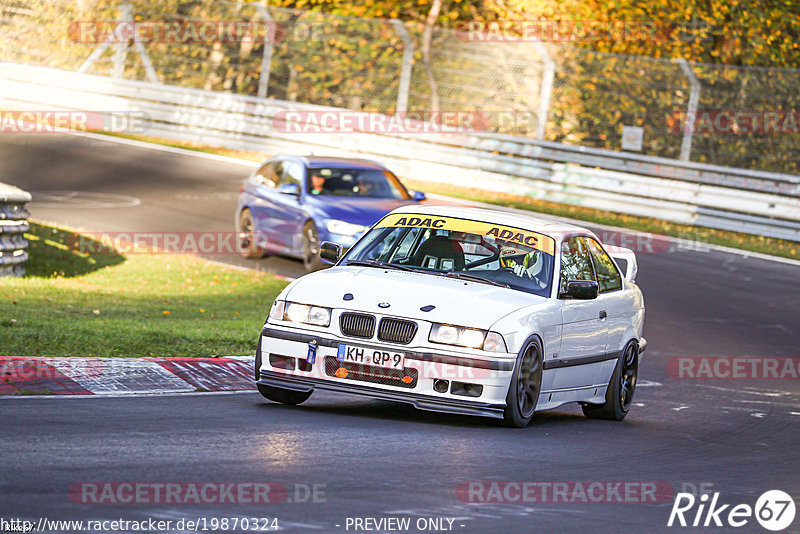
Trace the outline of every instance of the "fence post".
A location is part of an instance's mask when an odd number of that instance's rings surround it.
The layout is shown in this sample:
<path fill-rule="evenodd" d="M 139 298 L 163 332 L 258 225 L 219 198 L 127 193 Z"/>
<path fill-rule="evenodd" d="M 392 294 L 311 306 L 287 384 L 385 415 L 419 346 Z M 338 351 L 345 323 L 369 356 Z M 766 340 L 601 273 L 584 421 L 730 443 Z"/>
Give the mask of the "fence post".
<path fill-rule="evenodd" d="M 131 38 L 143 64 L 146 74 L 150 82 L 159 83 L 156 71 L 144 45 L 139 38 L 133 19 L 132 5 L 126 2 L 120 6 L 120 14 L 113 32 L 108 35 L 105 40 L 94 49 L 90 55 L 80 66 L 77 71 L 80 74 L 86 73 L 90 67 L 94 64 L 111 45 L 115 35 L 119 37 L 119 27 L 127 22 L 131 24 Z M 128 43 L 120 41 L 115 44 L 114 66 L 111 77 L 118 79 L 124 75 L 124 66 Z"/>
<path fill-rule="evenodd" d="M 412 69 L 413 65 L 414 43 L 408 31 L 401 21 L 397 19 L 392 19 L 390 21 L 403 41 L 404 47 L 401 71 L 396 108 L 396 113 L 403 113 L 407 112 Z"/>
<path fill-rule="evenodd" d="M 255 7 L 267 25 L 267 42 L 264 43 L 264 48 L 262 58 L 257 95 L 259 98 L 267 98 L 270 73 L 271 69 L 271 61 L 273 53 L 273 40 L 276 34 L 276 29 L 273 24 L 273 20 L 269 12 L 265 6 L 259 3 L 254 3 Z"/>
<path fill-rule="evenodd" d="M 540 97 L 535 138 L 539 140 L 544 140 L 546 132 L 546 127 L 549 114 L 554 78 L 555 64 L 550 54 L 545 45 L 541 42 L 535 42 L 536 46 L 540 53 L 544 64 L 544 68 L 540 91 Z"/>
<path fill-rule="evenodd" d="M 681 146 L 680 161 L 690 161 L 690 157 L 692 148 L 693 135 L 695 128 L 696 114 L 699 101 L 701 86 L 698 80 L 687 61 L 683 58 L 676 58 L 674 61 L 678 64 L 690 83 L 690 95 L 687 110 L 686 120 L 684 124 L 683 137 Z"/>
<path fill-rule="evenodd" d="M 115 44 L 115 50 L 113 62 L 112 78 L 119 79 L 123 77 L 128 46 L 128 42 L 118 38 Z M 120 7 L 120 15 L 118 28 L 120 24 L 130 24 L 133 31 L 134 27 L 132 23 L 133 20 L 131 4 L 124 2 Z M 131 37 L 135 40 L 135 34 Z"/>

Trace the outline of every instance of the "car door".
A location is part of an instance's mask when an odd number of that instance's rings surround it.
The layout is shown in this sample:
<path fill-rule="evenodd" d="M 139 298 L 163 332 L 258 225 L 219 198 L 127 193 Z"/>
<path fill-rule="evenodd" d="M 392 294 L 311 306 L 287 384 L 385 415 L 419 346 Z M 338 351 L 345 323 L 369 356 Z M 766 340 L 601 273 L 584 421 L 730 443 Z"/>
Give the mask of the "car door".
<path fill-rule="evenodd" d="M 267 162 L 251 175 L 249 188 L 252 188 L 253 197 L 249 207 L 253 217 L 255 229 L 262 236 L 257 238 L 259 244 L 268 252 L 280 252 L 284 246 L 278 241 L 279 218 L 275 202 L 278 184 L 282 173 L 282 162 L 278 160 L 273 160 Z"/>
<path fill-rule="evenodd" d="M 561 303 L 562 323 L 562 337 L 559 353 L 545 363 L 545 368 L 555 369 L 552 385 L 552 389 L 557 389 L 592 386 L 601 383 L 602 371 L 604 364 L 608 331 L 607 311 L 604 302 L 600 298 L 588 300 L 564 299 L 559 297 Z M 589 247 L 583 236 L 568 237 L 562 242 L 559 295 L 565 290 L 567 281 L 572 280 L 590 280 L 597 281 Z"/>
<path fill-rule="evenodd" d="M 602 309 L 606 311 L 608 332 L 606 344 L 606 351 L 610 357 L 622 349 L 624 343 L 628 341 L 625 336 L 637 310 L 635 305 L 636 297 L 633 291 L 624 287 L 621 273 L 612 259 L 595 239 L 587 237 L 586 242 L 590 251 L 599 287 L 598 303 L 602 303 Z M 616 363 L 616 358 L 607 360 L 602 373 L 609 379 Z"/>
<path fill-rule="evenodd" d="M 283 163 L 277 189 L 275 191 L 275 205 L 276 217 L 280 222 L 277 228 L 280 234 L 279 239 L 284 247 L 284 253 L 298 255 L 302 253 L 302 234 L 303 226 L 308 217 L 303 205 L 303 190 L 305 175 L 305 167 L 299 162 L 286 159 Z"/>

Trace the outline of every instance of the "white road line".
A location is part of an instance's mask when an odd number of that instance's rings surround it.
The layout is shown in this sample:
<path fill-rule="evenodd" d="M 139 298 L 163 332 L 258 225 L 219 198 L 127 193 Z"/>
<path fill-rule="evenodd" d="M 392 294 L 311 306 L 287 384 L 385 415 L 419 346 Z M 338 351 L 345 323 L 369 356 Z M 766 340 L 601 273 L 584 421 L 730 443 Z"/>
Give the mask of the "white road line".
<path fill-rule="evenodd" d="M 162 151 L 174 154 L 205 158 L 211 160 L 253 167 L 260 166 L 260 162 L 227 156 L 225 156 L 176 147 L 169 146 L 101 134 L 97 134 L 86 132 L 76 132 L 64 132 L 69 134 L 101 141 L 105 141 L 139 148 Z"/>
<path fill-rule="evenodd" d="M 696 384 L 696 386 L 705 388 L 738 393 L 743 393 L 753 395 L 769 397 L 774 397 L 789 396 L 793 393 L 782 391 L 757 390 L 745 389 L 738 389 L 713 386 L 702 384 Z"/>

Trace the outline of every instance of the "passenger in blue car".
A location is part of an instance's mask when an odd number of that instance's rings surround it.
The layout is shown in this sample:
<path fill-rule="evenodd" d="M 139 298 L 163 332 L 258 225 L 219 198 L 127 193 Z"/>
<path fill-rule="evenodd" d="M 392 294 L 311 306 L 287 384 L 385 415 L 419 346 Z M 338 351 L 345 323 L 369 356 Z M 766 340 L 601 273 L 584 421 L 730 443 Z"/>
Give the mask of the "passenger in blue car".
<path fill-rule="evenodd" d="M 359 179 L 356 189 L 358 195 L 367 197 L 374 196 L 375 184 L 373 181 L 366 179 Z"/>

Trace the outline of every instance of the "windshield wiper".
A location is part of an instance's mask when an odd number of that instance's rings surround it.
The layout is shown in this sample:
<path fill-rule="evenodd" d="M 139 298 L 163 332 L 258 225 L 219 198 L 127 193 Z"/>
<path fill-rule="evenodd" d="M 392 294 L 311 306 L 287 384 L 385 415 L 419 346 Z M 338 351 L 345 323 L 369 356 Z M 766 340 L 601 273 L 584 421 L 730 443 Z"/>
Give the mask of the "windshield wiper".
<path fill-rule="evenodd" d="M 511 288 L 508 284 L 498 282 L 467 273 L 461 272 L 448 271 L 444 273 L 444 276 L 454 278 L 471 281 L 492 285 L 500 287 Z"/>
<path fill-rule="evenodd" d="M 345 265 L 367 266 L 372 267 L 385 268 L 406 271 L 412 271 L 416 270 L 411 267 L 377 260 L 348 260 Z"/>

